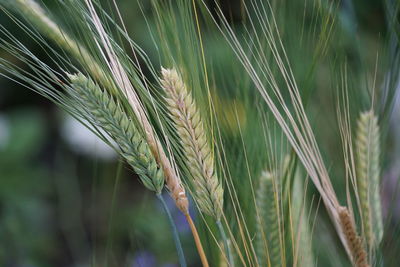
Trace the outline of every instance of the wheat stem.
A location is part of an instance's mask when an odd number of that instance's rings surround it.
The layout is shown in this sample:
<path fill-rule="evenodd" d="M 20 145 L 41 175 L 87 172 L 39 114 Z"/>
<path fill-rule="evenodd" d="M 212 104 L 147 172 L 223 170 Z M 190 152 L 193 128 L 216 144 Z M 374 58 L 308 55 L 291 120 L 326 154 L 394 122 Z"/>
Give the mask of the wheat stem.
<path fill-rule="evenodd" d="M 200 238 L 195 225 L 189 213 L 186 213 L 185 215 L 191 229 L 199 255 L 202 263 L 203 267 L 209 267 L 208 261 L 206 255 L 202 246 Z"/>
<path fill-rule="evenodd" d="M 179 262 L 181 267 L 185 267 L 187 266 L 186 262 L 181 243 L 180 238 L 173 219 L 170 212 L 168 207 L 163 198 L 162 194 L 158 193 L 156 195 L 162 204 L 165 211 L 167 215 L 172 232 L 176 248 L 178 254 Z"/>
<path fill-rule="evenodd" d="M 380 184 L 379 177 L 379 156 L 380 152 L 379 137 L 379 126 L 372 110 L 370 111 L 361 113 L 358 121 L 356 145 L 357 155 L 356 167 L 357 173 L 357 183 L 358 195 L 361 207 L 360 208 L 362 220 L 363 231 L 366 242 L 369 249 L 375 249 L 379 244 L 383 236 L 383 228 L 379 184 Z"/>

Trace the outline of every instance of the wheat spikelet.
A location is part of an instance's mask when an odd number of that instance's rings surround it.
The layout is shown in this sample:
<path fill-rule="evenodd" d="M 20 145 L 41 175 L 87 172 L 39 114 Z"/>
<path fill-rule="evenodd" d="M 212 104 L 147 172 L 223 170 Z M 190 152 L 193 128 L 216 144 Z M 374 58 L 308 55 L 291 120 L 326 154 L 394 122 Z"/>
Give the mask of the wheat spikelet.
<path fill-rule="evenodd" d="M 265 171 L 260 175 L 259 186 L 256 193 L 256 202 L 260 220 L 256 219 L 257 223 L 256 246 L 256 252 L 260 266 L 281 266 L 282 263 L 281 258 L 280 232 L 279 211 L 279 198 L 276 181 L 276 177 L 271 172 Z M 266 264 L 269 257 L 270 265 Z"/>
<path fill-rule="evenodd" d="M 372 249 L 377 247 L 382 239 L 383 233 L 382 217 L 380 196 L 379 187 L 379 178 L 380 174 L 379 165 L 379 156 L 380 152 L 379 137 L 379 129 L 377 120 L 372 111 L 361 113 L 358 122 L 356 141 L 357 160 L 356 162 L 358 194 L 361 207 L 360 207 L 362 219 L 363 231 L 368 248 Z"/>
<path fill-rule="evenodd" d="M 219 220 L 222 212 L 223 198 L 223 189 L 221 184 L 214 169 L 214 158 L 205 133 L 203 124 L 195 103 L 190 93 L 187 89 L 181 78 L 175 69 L 162 69 L 162 76 L 161 83 L 166 95 L 166 101 L 177 132 L 187 160 L 187 166 L 193 178 L 192 183 L 197 202 L 201 210 Z"/>
<path fill-rule="evenodd" d="M 349 212 L 346 207 L 339 207 L 338 209 L 340 222 L 344 230 L 344 233 L 348 243 L 353 258 L 353 262 L 356 267 L 369 267 L 367 254 L 363 246 L 363 243 L 361 238 L 357 233 L 355 226 L 352 220 Z"/>
<path fill-rule="evenodd" d="M 149 189 L 157 193 L 161 193 L 164 185 L 164 176 L 161 168 L 159 167 L 146 142 L 142 135 L 117 101 L 112 98 L 107 92 L 103 90 L 90 79 L 81 74 L 68 76 L 72 83 L 72 87 L 69 93 L 89 115 L 95 124 L 107 132 L 119 146 L 120 153 L 139 176 L 144 185 Z"/>

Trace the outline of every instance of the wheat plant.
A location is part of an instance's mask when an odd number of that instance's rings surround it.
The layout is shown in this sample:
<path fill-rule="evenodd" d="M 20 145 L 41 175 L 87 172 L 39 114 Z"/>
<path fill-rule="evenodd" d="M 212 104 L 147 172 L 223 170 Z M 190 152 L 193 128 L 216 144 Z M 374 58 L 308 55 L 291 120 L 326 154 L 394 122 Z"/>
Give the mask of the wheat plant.
<path fill-rule="evenodd" d="M 400 67 L 398 56 L 398 5 L 388 1 L 387 26 L 390 38 L 378 47 L 374 59 L 367 58 L 361 44 L 351 39 L 357 34 L 356 17 L 350 8 L 352 1 L 300 0 L 259 0 L 239 1 L 234 13 L 227 12 L 222 1 L 184 0 L 138 0 L 135 6 L 143 24 L 141 36 L 132 35 L 121 2 L 114 0 L 55 0 L 55 10 L 63 10 L 60 17 L 54 16 L 44 1 L 28 0 L 0 0 L 0 12 L 48 57 L 47 61 L 30 49 L 21 38 L 5 25 L 0 26 L 0 48 L 8 56 L 0 57 L 0 75 L 9 79 L 45 97 L 76 118 L 115 150 L 129 165 L 145 187 L 154 193 L 162 203 L 170 223 L 180 266 L 218 266 L 377 266 L 395 264 L 384 249 L 388 241 L 387 235 L 395 232 L 395 227 L 391 228 L 389 216 L 383 212 L 382 193 L 384 162 L 391 160 L 385 153 L 384 135 L 387 135 L 391 109 L 394 104 Z M 185 218 L 193 237 L 198 257 L 183 250 L 171 210 L 161 194 L 166 189 L 174 204 Z M 349 54 L 347 47 L 354 49 L 354 59 Z"/>

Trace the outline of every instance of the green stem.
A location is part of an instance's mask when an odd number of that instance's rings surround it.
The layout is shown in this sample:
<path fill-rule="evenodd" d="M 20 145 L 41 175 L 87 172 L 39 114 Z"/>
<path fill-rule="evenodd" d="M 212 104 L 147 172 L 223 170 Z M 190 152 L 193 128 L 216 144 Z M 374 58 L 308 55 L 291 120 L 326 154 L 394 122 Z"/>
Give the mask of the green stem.
<path fill-rule="evenodd" d="M 227 256 L 229 264 L 229 266 L 233 267 L 234 266 L 234 262 L 233 257 L 229 244 L 228 239 L 225 232 L 224 228 L 220 220 L 217 220 L 216 223 L 217 226 L 224 244 L 225 252 Z"/>
<path fill-rule="evenodd" d="M 176 227 L 168 207 L 163 198 L 160 192 L 156 194 L 157 197 L 161 202 L 169 220 L 169 221 L 172 231 L 175 244 L 178 255 L 179 261 L 181 267 L 185 267 L 187 266 L 185 258 L 180 240 Z"/>

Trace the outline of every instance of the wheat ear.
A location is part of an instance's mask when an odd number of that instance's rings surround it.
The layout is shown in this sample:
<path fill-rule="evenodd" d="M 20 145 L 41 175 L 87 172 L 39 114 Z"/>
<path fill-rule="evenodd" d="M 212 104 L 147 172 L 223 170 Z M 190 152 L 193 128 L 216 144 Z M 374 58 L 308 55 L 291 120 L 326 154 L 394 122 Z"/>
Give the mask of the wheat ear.
<path fill-rule="evenodd" d="M 130 165 L 139 176 L 142 182 L 147 188 L 160 194 L 164 186 L 164 177 L 162 169 L 158 165 L 148 146 L 146 141 L 131 119 L 127 115 L 119 103 L 104 90 L 103 90 L 90 79 L 79 73 L 75 75 L 69 75 L 72 84 L 72 88 L 69 92 L 76 102 L 80 104 L 79 106 L 83 108 L 97 126 L 107 132 L 118 145 L 120 153 L 123 157 Z"/>
<path fill-rule="evenodd" d="M 183 188 L 161 144 L 155 135 L 138 98 L 124 70 L 109 43 L 108 37 L 103 28 L 91 2 L 86 0 L 91 15 L 99 35 L 103 38 L 102 43 L 106 50 L 113 67 L 110 70 L 115 78 L 116 84 L 110 82 L 110 79 L 85 48 L 80 44 L 71 38 L 66 32 L 47 16 L 46 12 L 33 0 L 16 0 L 12 5 L 20 11 L 40 31 L 55 42 L 62 48 L 67 51 L 83 65 L 96 81 L 99 81 L 109 92 L 114 93 L 117 85 L 132 107 L 137 119 L 140 123 L 144 131 L 144 136 L 151 151 L 158 164 L 163 168 L 166 184 L 177 206 L 183 213 L 187 214 L 189 205 Z"/>
<path fill-rule="evenodd" d="M 148 120 L 146 113 L 125 71 L 119 61 L 110 42 L 109 37 L 106 33 L 96 12 L 91 0 L 85 0 L 90 14 L 91 19 L 100 37 L 101 42 L 96 43 L 101 46 L 103 58 L 109 63 L 109 70 L 114 78 L 115 84 L 110 79 L 93 59 L 88 51 L 74 41 L 49 18 L 41 7 L 33 0 L 20 0 L 9 2 L 4 0 L 0 0 L 3 3 L 12 5 L 16 8 L 36 27 L 42 32 L 58 44 L 69 53 L 79 60 L 92 76 L 102 84 L 105 88 L 111 92 L 117 88 L 122 92 L 127 99 L 133 110 L 137 120 L 141 125 L 148 145 L 156 161 L 163 169 L 167 187 L 176 205 L 182 212 L 188 220 L 190 226 L 204 266 L 209 266 L 199 240 L 196 240 L 198 236 L 197 230 L 190 217 L 189 210 L 189 203 L 185 191 L 177 174 L 165 152 L 163 147 L 155 134 L 152 126 Z"/>
<path fill-rule="evenodd" d="M 146 188 L 156 192 L 156 196 L 161 202 L 167 215 L 171 228 L 181 267 L 187 267 L 178 233 L 168 208 L 161 194 L 164 184 L 164 177 L 162 169 L 159 167 L 146 141 L 141 133 L 125 112 L 119 103 L 104 90 L 103 90 L 91 80 L 80 74 L 68 76 L 72 83 L 72 87 L 69 93 L 79 105 L 90 117 L 96 125 L 106 131 L 118 145 L 120 153 L 132 167 L 139 176 Z"/>
<path fill-rule="evenodd" d="M 368 258 L 366 251 L 365 251 L 361 237 L 357 233 L 356 228 L 352 219 L 351 215 L 346 207 L 338 207 L 339 219 L 344 231 L 345 236 L 348 243 L 349 247 L 351 253 L 354 266 L 359 267 L 369 267 Z"/>
<path fill-rule="evenodd" d="M 3 3 L 16 9 L 40 31 L 79 61 L 96 81 L 99 81 L 101 85 L 111 93 L 113 93 L 117 90 L 124 94 L 133 110 L 137 120 L 143 129 L 144 135 L 148 145 L 156 161 L 163 168 L 166 184 L 174 200 L 176 205 L 185 215 L 188 214 L 189 204 L 183 187 L 179 178 L 176 173 L 159 140 L 155 134 L 153 128 L 147 118 L 146 112 L 143 107 L 125 71 L 119 61 L 110 42 L 109 38 L 104 29 L 91 1 L 92 0 L 85 0 L 89 10 L 92 21 L 100 37 L 100 44 L 106 53 L 102 51 L 104 58 L 107 62 L 111 61 L 109 68 L 114 78 L 114 83 L 112 80 L 97 63 L 91 55 L 89 51 L 73 39 L 52 20 L 47 15 L 43 8 L 33 0 L 20 0 L 12 1 L 0 0 L 0 3 Z"/>
<path fill-rule="evenodd" d="M 166 95 L 165 99 L 167 104 L 187 160 L 187 166 L 192 177 L 191 183 L 194 189 L 194 193 L 199 207 L 203 212 L 212 216 L 217 220 L 221 218 L 223 201 L 223 189 L 214 168 L 214 159 L 212 151 L 208 142 L 203 123 L 195 102 L 183 81 L 175 69 L 163 69 L 161 83 Z"/>
<path fill-rule="evenodd" d="M 379 161 L 380 148 L 379 139 L 379 128 L 376 116 L 375 117 L 373 111 L 368 111 L 360 114 L 357 127 L 356 140 L 357 161 L 356 162 L 358 195 L 361 207 L 360 208 L 362 220 L 363 232 L 368 248 L 373 249 L 378 246 L 383 236 L 383 228 L 381 206 L 379 186 L 380 183 L 379 178 L 380 174 Z"/>
<path fill-rule="evenodd" d="M 265 264 L 265 266 L 281 266 L 282 263 L 281 258 L 280 225 L 279 218 L 279 191 L 277 188 L 276 176 L 271 172 L 267 171 L 263 171 L 259 180 L 259 185 L 256 194 L 256 201 L 259 217 L 256 218 L 257 225 L 256 244 L 256 252 L 259 264 L 263 263 L 267 263 L 266 259 L 268 259 L 270 264 Z"/>

